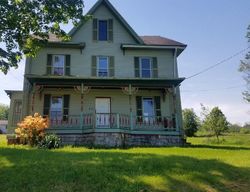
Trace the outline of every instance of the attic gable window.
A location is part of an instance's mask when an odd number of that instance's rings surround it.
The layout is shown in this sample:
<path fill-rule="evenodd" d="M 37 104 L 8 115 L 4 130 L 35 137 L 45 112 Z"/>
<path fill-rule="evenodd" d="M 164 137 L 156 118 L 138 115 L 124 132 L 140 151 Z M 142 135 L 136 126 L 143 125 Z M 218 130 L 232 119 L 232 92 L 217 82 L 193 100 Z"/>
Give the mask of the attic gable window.
<path fill-rule="evenodd" d="M 107 41 L 108 39 L 108 33 L 107 28 L 108 30 L 108 25 L 107 20 L 99 20 L 98 22 L 99 26 L 98 31 L 99 36 L 98 34 L 98 40 L 101 41 Z"/>
<path fill-rule="evenodd" d="M 93 19 L 93 40 L 96 41 L 109 41 L 109 42 L 113 41 L 113 20 L 111 19 L 103 20 Z"/>

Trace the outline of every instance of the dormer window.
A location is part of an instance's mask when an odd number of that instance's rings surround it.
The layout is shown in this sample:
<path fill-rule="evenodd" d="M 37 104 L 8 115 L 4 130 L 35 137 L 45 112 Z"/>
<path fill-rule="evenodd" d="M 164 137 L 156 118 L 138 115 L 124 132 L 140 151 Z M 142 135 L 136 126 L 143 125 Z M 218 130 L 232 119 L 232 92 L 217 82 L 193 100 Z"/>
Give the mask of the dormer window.
<path fill-rule="evenodd" d="M 109 42 L 113 41 L 113 21 L 112 19 L 102 20 L 104 19 L 97 20 L 99 19 L 93 19 L 93 40 L 96 41 L 109 41 Z"/>

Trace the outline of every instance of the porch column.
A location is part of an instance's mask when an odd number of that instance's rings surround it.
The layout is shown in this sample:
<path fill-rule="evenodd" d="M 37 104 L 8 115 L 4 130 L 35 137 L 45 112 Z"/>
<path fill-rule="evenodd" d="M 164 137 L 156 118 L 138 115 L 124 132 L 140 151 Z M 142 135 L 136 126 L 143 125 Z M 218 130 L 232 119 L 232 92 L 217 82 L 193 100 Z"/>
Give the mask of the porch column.
<path fill-rule="evenodd" d="M 32 95 L 31 108 L 31 112 L 32 116 L 35 112 L 39 112 L 38 111 L 34 111 L 34 108 L 36 96 L 37 93 L 41 94 L 42 90 L 43 90 L 43 86 L 36 85 L 36 83 L 33 84 L 32 94 L 30 95 Z"/>
<path fill-rule="evenodd" d="M 80 92 L 80 128 L 83 132 L 84 126 L 84 121 L 83 123 L 84 119 L 84 96 L 89 93 L 89 92 L 91 88 L 87 86 L 84 86 L 83 82 L 82 84 L 81 82 L 81 86 L 78 86 L 74 87 L 74 88 L 76 92 Z"/>
<path fill-rule="evenodd" d="M 123 87 L 122 89 L 123 93 L 129 96 L 129 103 L 130 119 L 130 129 L 133 130 L 133 126 L 134 126 L 133 122 L 133 118 L 132 103 L 132 95 L 134 95 L 138 92 L 138 88 L 134 87 L 133 88 L 131 84 L 130 83 L 128 87 Z"/>

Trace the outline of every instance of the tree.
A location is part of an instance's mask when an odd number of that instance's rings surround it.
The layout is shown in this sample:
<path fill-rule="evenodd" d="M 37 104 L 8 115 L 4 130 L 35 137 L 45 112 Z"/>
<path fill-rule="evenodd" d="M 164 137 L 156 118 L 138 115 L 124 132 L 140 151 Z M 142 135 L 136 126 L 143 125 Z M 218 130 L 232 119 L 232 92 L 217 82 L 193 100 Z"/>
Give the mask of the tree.
<path fill-rule="evenodd" d="M 229 123 L 226 118 L 222 111 L 217 107 L 214 107 L 210 112 L 210 113 L 206 115 L 202 125 L 205 129 L 209 131 L 214 135 L 216 136 L 218 143 L 219 141 L 219 135 L 224 132 L 228 129 Z"/>
<path fill-rule="evenodd" d="M 0 70 L 6 74 L 11 67 L 18 68 L 18 63 L 22 58 L 24 54 L 30 57 L 34 57 L 39 49 L 48 42 L 49 33 L 55 34 L 59 38 L 64 41 L 69 39 L 69 37 L 59 24 L 66 24 L 71 22 L 75 25 L 81 20 L 83 19 L 83 9 L 84 5 L 82 0 L 7 0 L 0 0 L 0 43 L 5 47 L 0 49 Z"/>
<path fill-rule="evenodd" d="M 8 119 L 9 107 L 9 106 L 4 104 L 0 104 L 0 120 L 7 120 Z"/>
<path fill-rule="evenodd" d="M 243 96 L 246 101 L 250 102 L 250 50 L 246 55 L 244 60 L 242 60 L 239 68 L 239 71 L 243 73 L 244 75 L 243 77 L 247 84 L 247 90 L 243 92 Z M 248 30 L 247 33 L 246 38 L 247 36 L 249 43 L 250 41 L 250 24 L 247 29 Z"/>
<path fill-rule="evenodd" d="M 196 132 L 197 132 L 198 128 L 198 118 L 195 113 L 193 109 L 184 109 L 183 112 L 183 123 L 185 135 L 191 137 L 192 135 L 193 137 Z"/>

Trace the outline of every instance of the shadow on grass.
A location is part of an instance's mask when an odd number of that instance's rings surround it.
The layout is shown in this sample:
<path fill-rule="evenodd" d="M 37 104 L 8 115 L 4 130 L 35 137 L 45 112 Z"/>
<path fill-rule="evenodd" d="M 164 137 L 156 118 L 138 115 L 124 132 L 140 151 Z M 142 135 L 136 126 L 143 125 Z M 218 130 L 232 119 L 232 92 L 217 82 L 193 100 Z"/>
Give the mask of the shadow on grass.
<path fill-rule="evenodd" d="M 231 150 L 250 150 L 250 147 L 233 146 L 221 145 L 213 145 L 197 144 L 198 145 L 194 144 L 190 144 L 192 145 L 186 147 L 191 148 L 203 148 L 216 149 Z"/>
<path fill-rule="evenodd" d="M 250 168 L 240 168 L 215 160 L 198 159 L 192 157 L 172 155 L 159 155 L 139 153 L 128 153 L 128 151 L 114 150 L 107 151 L 97 150 L 80 152 L 47 151 L 34 149 L 28 150 L 24 149 L 6 148 L 0 148 L 0 181 L 1 191 L 83 191 L 87 192 L 98 191 L 106 192 L 119 191 L 134 191 L 143 192 L 156 191 L 156 192 L 169 191 L 248 191 L 250 185 L 248 181 L 250 178 Z"/>

